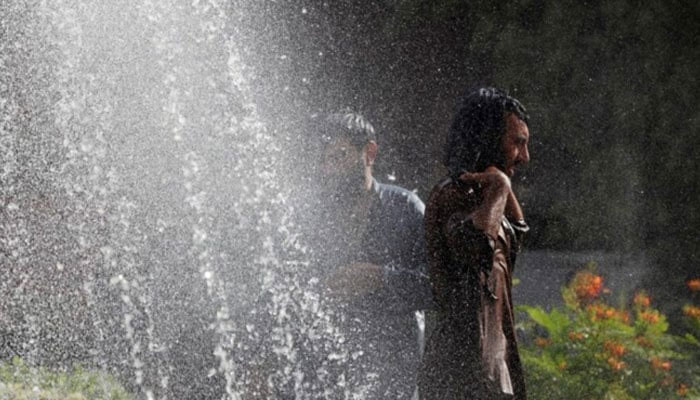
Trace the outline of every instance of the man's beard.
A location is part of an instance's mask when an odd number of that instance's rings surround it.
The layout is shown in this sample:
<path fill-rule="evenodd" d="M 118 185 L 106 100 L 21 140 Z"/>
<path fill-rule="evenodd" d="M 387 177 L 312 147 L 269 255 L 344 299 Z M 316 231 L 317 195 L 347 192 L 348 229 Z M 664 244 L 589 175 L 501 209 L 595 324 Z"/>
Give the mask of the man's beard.
<path fill-rule="evenodd" d="M 364 176 L 357 168 L 334 175 L 325 175 L 319 178 L 318 182 L 317 203 L 314 214 L 315 222 L 315 234 L 320 235 L 319 243 L 325 243 L 323 252 L 333 260 L 332 264 L 343 264 L 355 257 L 358 251 L 359 240 L 357 236 L 361 230 L 357 223 L 363 219 L 352 218 L 357 210 L 357 206 L 362 199 L 365 192 L 363 185 L 364 181 Z"/>
<path fill-rule="evenodd" d="M 354 202 L 363 193 L 364 179 L 364 174 L 358 169 L 354 168 L 334 175 L 327 175 L 320 178 L 320 192 L 321 196 L 320 200 L 328 205 L 341 206 Z"/>

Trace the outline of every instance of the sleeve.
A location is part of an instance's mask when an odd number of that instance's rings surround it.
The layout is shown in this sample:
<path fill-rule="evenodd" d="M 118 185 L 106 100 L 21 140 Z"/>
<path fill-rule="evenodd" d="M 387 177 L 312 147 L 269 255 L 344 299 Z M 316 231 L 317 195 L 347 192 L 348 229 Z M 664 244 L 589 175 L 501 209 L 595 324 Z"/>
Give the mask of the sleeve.
<path fill-rule="evenodd" d="M 410 255 L 405 261 L 411 265 L 395 268 L 391 265 L 385 266 L 385 275 L 386 285 L 392 293 L 392 295 L 398 299 L 397 304 L 401 304 L 405 310 L 422 310 L 432 308 L 432 296 L 429 279 L 427 273 L 427 262 L 424 230 L 421 223 L 415 230 L 411 238 L 411 243 L 408 249 Z"/>
<path fill-rule="evenodd" d="M 494 299 L 498 298 L 487 285 L 488 279 L 493 266 L 493 260 L 495 249 L 495 238 L 492 238 L 484 232 L 474 226 L 471 214 L 467 214 L 463 212 L 458 212 L 451 215 L 448 219 L 444 228 L 448 246 L 453 258 L 462 269 L 464 273 L 483 273 L 484 276 L 483 287 L 484 292 Z"/>
<path fill-rule="evenodd" d="M 401 311 L 411 311 L 428 309 L 432 308 L 432 296 L 429 279 L 427 273 L 427 255 L 423 220 L 425 207 L 423 203 L 414 193 L 409 198 L 409 209 L 407 213 L 409 223 L 403 227 L 406 241 L 402 246 L 405 253 L 401 258 L 400 265 L 384 265 L 386 286 L 396 300 L 392 304 L 400 304 Z"/>
<path fill-rule="evenodd" d="M 514 238 L 513 243 L 511 246 L 510 256 L 511 262 L 514 267 L 517 256 L 521 249 L 524 239 L 530 228 L 524 220 L 520 220 L 518 221 L 509 221 L 510 224 L 513 230 L 513 234 Z"/>
<path fill-rule="evenodd" d="M 490 269 L 495 245 L 495 239 L 490 237 L 484 232 L 474 226 L 471 215 L 463 212 L 456 212 L 449 217 L 443 229 L 447 242 L 448 247 L 454 259 L 469 266 L 475 266 L 474 260 L 480 260 L 476 264 L 483 269 Z"/>

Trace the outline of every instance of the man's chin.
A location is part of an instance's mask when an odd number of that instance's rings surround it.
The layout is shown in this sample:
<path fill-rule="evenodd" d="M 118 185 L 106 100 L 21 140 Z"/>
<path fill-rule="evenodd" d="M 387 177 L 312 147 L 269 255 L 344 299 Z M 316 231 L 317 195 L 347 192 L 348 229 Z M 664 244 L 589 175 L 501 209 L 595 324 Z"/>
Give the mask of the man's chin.
<path fill-rule="evenodd" d="M 358 190 L 361 186 L 356 180 L 348 179 L 342 179 L 345 177 L 337 177 L 339 178 L 325 181 L 321 183 L 322 193 L 329 198 L 343 198 L 352 197 Z"/>

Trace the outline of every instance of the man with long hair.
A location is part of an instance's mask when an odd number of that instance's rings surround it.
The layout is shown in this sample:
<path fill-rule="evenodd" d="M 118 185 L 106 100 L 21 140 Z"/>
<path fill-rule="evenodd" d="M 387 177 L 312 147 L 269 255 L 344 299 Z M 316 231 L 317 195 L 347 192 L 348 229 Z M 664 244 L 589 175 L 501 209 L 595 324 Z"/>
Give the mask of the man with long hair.
<path fill-rule="evenodd" d="M 527 227 L 522 210 L 513 192 L 510 180 L 518 166 L 529 161 L 529 134 L 526 110 L 516 99 L 495 88 L 482 88 L 469 93 L 462 99 L 447 138 L 444 163 L 449 172 L 447 177 L 437 184 L 432 191 L 426 207 L 425 224 L 428 252 L 429 274 L 435 302 L 437 306 L 435 328 L 427 343 L 419 383 L 421 398 L 425 400 L 476 399 L 524 399 L 526 395 L 522 368 L 518 353 L 511 295 L 512 276 L 516 255 Z"/>

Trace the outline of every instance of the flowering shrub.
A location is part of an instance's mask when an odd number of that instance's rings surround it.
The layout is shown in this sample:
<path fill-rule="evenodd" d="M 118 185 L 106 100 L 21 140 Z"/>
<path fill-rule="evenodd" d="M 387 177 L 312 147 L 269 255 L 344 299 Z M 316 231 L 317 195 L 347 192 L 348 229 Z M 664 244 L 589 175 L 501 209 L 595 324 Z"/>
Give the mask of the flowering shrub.
<path fill-rule="evenodd" d="M 19 358 L 15 357 L 11 363 L 0 364 L 0 399 L 27 399 L 50 400 L 86 400 L 91 399 L 128 400 L 132 398 L 112 377 L 102 374 L 77 369 L 70 373 L 53 372 L 40 368 L 32 368 L 28 366 Z"/>
<path fill-rule="evenodd" d="M 525 312 L 529 318 L 520 325 L 525 333 L 520 352 L 525 368 L 529 394 L 531 399 L 636 399 L 700 399 L 700 343 L 697 339 L 700 329 L 700 308 L 687 304 L 684 311 L 692 332 L 682 337 L 669 334 L 666 317 L 652 306 L 652 299 L 644 292 L 636 293 L 631 302 L 616 307 L 609 305 L 605 298 L 611 292 L 603 286 L 603 278 L 596 273 L 594 264 L 579 272 L 562 292 L 566 307 L 552 309 L 550 313 L 538 307 L 520 306 L 519 310 Z M 700 280 L 688 282 L 688 288 L 695 293 L 700 289 Z"/>
<path fill-rule="evenodd" d="M 689 288 L 692 292 L 697 293 L 695 292 L 700 292 L 700 279 L 692 279 L 687 282 L 688 289 Z"/>
<path fill-rule="evenodd" d="M 683 308 L 683 312 L 685 319 L 686 325 L 693 336 L 700 339 L 700 308 L 697 304 L 698 298 L 697 298 L 700 291 L 700 278 L 696 279 L 692 279 L 687 282 L 688 289 L 691 291 L 693 299 L 696 303 L 695 305 L 691 304 L 686 304 Z"/>

